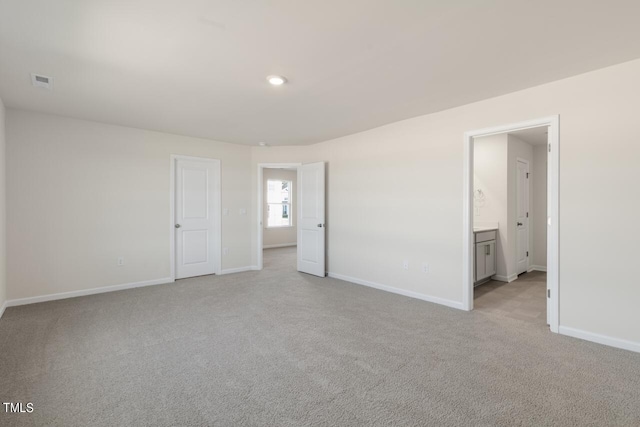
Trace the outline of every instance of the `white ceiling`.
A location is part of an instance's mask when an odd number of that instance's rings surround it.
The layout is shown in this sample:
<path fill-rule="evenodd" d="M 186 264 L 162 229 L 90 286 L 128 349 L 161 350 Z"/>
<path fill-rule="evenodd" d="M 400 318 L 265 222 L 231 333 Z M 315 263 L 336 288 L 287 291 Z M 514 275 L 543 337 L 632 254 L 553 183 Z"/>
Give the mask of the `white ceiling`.
<path fill-rule="evenodd" d="M 0 0 L 0 96 L 8 107 L 39 111 L 117 124 L 252 145 L 264 140 L 270 145 L 307 144 L 342 136 L 404 119 L 480 100 L 640 57 L 640 2 L 636 0 L 585 1 L 581 0 L 397 0 L 393 1 L 349 0 L 302 1 L 298 0 L 121 0 L 117 1 L 77 0 Z M 36 89 L 30 85 L 30 72 L 54 76 L 54 90 Z M 290 83 L 282 87 L 269 87 L 264 78 L 272 73 L 288 76 Z"/>
<path fill-rule="evenodd" d="M 509 132 L 510 135 L 516 136 L 523 141 L 529 144 L 534 146 L 541 145 L 545 145 L 548 141 L 548 127 L 544 126 L 545 127 L 540 127 L 522 130 L 513 132 Z"/>

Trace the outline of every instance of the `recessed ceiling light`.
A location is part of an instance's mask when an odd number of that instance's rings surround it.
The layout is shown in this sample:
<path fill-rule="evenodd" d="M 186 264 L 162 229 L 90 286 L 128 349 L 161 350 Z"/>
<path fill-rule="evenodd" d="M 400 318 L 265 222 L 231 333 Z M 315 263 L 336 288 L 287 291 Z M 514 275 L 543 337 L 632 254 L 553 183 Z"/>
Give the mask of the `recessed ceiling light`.
<path fill-rule="evenodd" d="M 285 77 L 276 75 L 272 75 L 267 77 L 267 80 L 271 85 L 278 86 L 282 85 L 288 81 Z"/>
<path fill-rule="evenodd" d="M 262 147 L 268 146 L 267 145 L 267 143 L 265 142 L 260 141 L 262 142 L 258 142 L 258 145 Z"/>

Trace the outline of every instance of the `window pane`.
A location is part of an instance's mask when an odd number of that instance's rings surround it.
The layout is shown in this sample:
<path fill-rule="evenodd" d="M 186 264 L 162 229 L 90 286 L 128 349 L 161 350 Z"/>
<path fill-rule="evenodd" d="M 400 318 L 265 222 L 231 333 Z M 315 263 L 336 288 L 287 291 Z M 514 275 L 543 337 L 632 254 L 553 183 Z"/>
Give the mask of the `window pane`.
<path fill-rule="evenodd" d="M 281 193 L 282 201 L 285 202 L 289 202 L 290 200 L 290 186 L 291 182 L 289 181 L 282 181 L 281 188 Z"/>
<path fill-rule="evenodd" d="M 290 204 L 273 204 L 269 203 L 268 206 L 268 210 L 267 227 L 272 227 L 291 226 L 291 219 L 289 214 L 290 210 Z"/>
<path fill-rule="evenodd" d="M 267 203 L 287 203 L 291 201 L 291 181 L 273 180 L 268 180 L 267 185 Z"/>
<path fill-rule="evenodd" d="M 267 227 L 276 227 L 291 226 L 292 224 L 291 211 L 291 204 L 292 182 L 287 180 L 267 180 L 267 207 L 268 211 L 267 216 Z"/>

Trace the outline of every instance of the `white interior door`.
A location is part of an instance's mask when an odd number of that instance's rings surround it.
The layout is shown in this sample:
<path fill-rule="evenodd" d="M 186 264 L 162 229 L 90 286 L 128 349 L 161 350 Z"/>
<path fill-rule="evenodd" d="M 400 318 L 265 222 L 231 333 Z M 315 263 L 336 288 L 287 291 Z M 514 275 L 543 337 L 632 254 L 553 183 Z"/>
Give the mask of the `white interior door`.
<path fill-rule="evenodd" d="M 529 265 L 528 261 L 529 257 L 529 186 L 528 182 L 529 172 L 529 163 L 518 159 L 517 162 L 516 205 L 516 273 L 519 274 L 526 272 Z"/>
<path fill-rule="evenodd" d="M 325 277 L 325 162 L 319 162 L 301 165 L 298 169 L 298 226 L 297 267 L 298 271 L 322 277 Z"/>
<path fill-rule="evenodd" d="M 176 260 L 176 279 L 212 274 L 216 273 L 217 260 L 216 235 L 217 229 L 216 224 L 218 207 L 216 202 L 219 195 L 216 181 L 219 173 L 219 165 L 218 161 L 200 160 L 191 160 L 177 159 L 176 164 L 175 224 Z"/>

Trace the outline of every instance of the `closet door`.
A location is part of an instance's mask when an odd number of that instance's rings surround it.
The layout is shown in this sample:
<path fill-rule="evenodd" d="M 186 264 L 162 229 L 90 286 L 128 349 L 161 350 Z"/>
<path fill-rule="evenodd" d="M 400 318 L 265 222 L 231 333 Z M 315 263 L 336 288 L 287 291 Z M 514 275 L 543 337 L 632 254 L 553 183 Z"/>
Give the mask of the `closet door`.
<path fill-rule="evenodd" d="M 215 234 L 217 220 L 216 191 L 216 180 L 219 173 L 219 162 L 212 160 L 188 160 L 178 159 L 175 165 L 176 169 L 175 208 L 176 279 L 215 274 L 218 256 L 218 249 L 215 244 Z"/>

